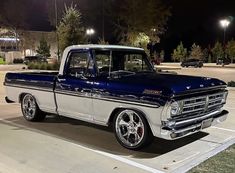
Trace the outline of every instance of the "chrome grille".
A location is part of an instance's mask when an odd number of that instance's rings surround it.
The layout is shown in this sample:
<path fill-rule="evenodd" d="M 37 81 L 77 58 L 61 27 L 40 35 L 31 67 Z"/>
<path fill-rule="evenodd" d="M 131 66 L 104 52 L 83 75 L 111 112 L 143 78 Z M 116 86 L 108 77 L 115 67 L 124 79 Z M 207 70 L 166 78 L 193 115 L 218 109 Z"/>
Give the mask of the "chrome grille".
<path fill-rule="evenodd" d="M 179 113 L 180 114 L 175 117 L 189 117 L 196 116 L 207 113 L 213 111 L 215 111 L 221 108 L 223 104 L 224 92 L 220 92 L 220 93 L 196 97 L 191 98 L 182 100 L 180 103 L 180 106 L 181 108 Z"/>

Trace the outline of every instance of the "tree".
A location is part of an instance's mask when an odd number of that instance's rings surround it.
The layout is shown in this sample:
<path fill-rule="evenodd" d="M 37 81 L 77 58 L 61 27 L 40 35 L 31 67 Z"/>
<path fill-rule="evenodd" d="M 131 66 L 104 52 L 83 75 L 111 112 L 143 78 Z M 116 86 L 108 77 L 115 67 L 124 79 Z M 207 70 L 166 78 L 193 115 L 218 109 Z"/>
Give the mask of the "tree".
<path fill-rule="evenodd" d="M 201 60 L 203 59 L 203 53 L 200 46 L 195 44 L 196 43 L 194 43 L 191 48 L 190 57 Z"/>
<path fill-rule="evenodd" d="M 186 59 L 187 53 L 187 49 L 185 48 L 184 47 L 182 42 L 179 42 L 181 43 L 177 46 L 176 50 L 175 48 L 172 55 L 174 62 L 176 61 L 180 61 L 181 62 Z"/>
<path fill-rule="evenodd" d="M 165 57 L 165 51 L 163 50 L 161 50 L 160 55 L 161 62 L 163 62 Z"/>
<path fill-rule="evenodd" d="M 76 4 L 79 0 L 47 0 L 45 3 L 47 11 L 48 19 L 51 25 L 55 27 L 56 28 L 57 26 L 56 25 L 58 21 L 60 21 L 62 19 L 63 15 L 63 13 L 65 5 L 68 5 L 72 3 Z M 57 21 L 56 20 L 57 18 Z"/>
<path fill-rule="evenodd" d="M 203 48 L 203 59 L 204 61 L 209 62 L 209 51 L 206 47 L 204 50 Z M 211 58 L 211 57 L 210 56 L 210 58 Z M 211 61 L 211 60 L 210 59 L 210 61 Z"/>
<path fill-rule="evenodd" d="M 235 57 L 235 40 L 232 39 L 232 40 L 227 43 L 227 46 L 225 51 L 228 56 L 231 60 L 231 62 L 232 64 Z"/>
<path fill-rule="evenodd" d="M 84 29 L 81 24 L 81 13 L 75 8 L 77 7 L 72 4 L 70 7 L 65 6 L 65 11 L 63 16 L 58 27 L 57 33 L 58 31 L 59 41 L 60 51 L 62 52 L 67 46 L 79 44 L 80 42 L 80 44 L 85 42 L 85 33 Z"/>
<path fill-rule="evenodd" d="M 209 54 L 208 59 L 208 63 L 212 63 L 212 58 L 211 54 Z"/>
<path fill-rule="evenodd" d="M 218 58 L 222 58 L 224 55 L 223 47 L 221 43 L 217 41 L 212 49 L 212 53 L 213 57 L 212 61 L 215 62 L 216 62 Z"/>
<path fill-rule="evenodd" d="M 165 32 L 165 25 L 169 16 L 170 16 L 170 11 L 168 7 L 162 4 L 160 0 L 122 0 L 119 4 L 119 8 L 117 12 L 116 23 L 117 28 L 118 28 L 122 44 L 123 43 L 129 45 L 133 45 L 133 44 L 138 38 L 140 33 L 143 33 L 149 37 L 152 41 L 159 42 L 159 35 Z"/>
<path fill-rule="evenodd" d="M 47 58 L 51 56 L 50 51 L 50 45 L 48 45 L 48 44 L 44 37 L 42 37 L 40 41 L 40 43 L 36 51 L 38 54 L 42 56 Z"/>

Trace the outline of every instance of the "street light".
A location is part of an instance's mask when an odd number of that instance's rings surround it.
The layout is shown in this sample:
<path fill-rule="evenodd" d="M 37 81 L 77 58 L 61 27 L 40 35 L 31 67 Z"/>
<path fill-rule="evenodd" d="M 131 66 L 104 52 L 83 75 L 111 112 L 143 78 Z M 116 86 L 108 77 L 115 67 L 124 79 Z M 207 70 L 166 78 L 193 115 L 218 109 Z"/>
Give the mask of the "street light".
<path fill-rule="evenodd" d="M 226 35 L 226 30 L 228 27 L 230 23 L 231 22 L 227 19 L 222 19 L 221 21 L 220 19 L 220 24 L 224 30 L 224 38 L 223 43 L 225 47 Z"/>
<path fill-rule="evenodd" d="M 57 50 L 57 59 L 59 62 L 60 58 L 60 52 L 59 45 L 60 47 L 59 42 L 59 38 L 57 30 L 58 28 L 58 11 L 57 0 L 54 0 L 55 15 L 55 22 L 56 32 L 56 36 Z"/>
<path fill-rule="evenodd" d="M 94 33 L 95 35 L 95 30 L 91 28 L 88 28 L 86 31 L 86 36 L 87 34 L 89 38 L 88 42 L 91 42 L 91 37 Z"/>

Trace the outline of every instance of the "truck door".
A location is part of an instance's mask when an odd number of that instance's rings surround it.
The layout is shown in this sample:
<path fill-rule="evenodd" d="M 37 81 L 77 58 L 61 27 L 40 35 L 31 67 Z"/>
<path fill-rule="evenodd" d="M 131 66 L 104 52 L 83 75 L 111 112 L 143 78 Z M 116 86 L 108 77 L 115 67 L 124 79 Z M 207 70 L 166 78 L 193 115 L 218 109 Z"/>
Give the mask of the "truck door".
<path fill-rule="evenodd" d="M 89 51 L 85 50 L 85 51 L 74 52 L 70 52 L 66 64 L 65 62 L 64 73 L 65 74 L 58 76 L 56 83 L 55 94 L 57 105 L 57 112 L 61 115 L 63 115 L 74 118 L 88 120 L 92 120 L 92 100 L 91 98 L 93 81 L 92 83 L 92 75 L 94 66 Z"/>

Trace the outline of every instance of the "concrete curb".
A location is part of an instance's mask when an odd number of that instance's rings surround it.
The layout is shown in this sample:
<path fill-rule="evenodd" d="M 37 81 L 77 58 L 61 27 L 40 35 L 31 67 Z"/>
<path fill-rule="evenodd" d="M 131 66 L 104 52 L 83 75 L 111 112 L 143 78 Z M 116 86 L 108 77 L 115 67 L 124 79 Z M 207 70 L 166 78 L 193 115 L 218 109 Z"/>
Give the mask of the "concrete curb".
<path fill-rule="evenodd" d="M 235 91 L 235 87 L 227 87 L 229 91 Z"/>
<path fill-rule="evenodd" d="M 214 156 L 222 151 L 226 149 L 235 143 L 235 138 L 233 138 L 215 148 L 212 150 L 204 154 L 199 157 L 188 163 L 183 166 L 180 167 L 173 171 L 171 172 L 174 173 L 184 173 L 199 165 L 201 163 Z"/>

